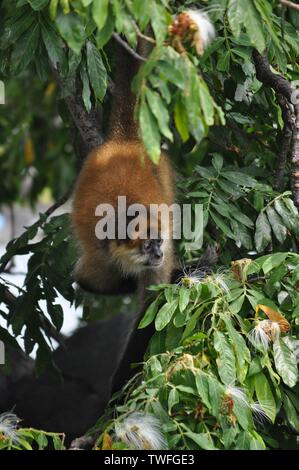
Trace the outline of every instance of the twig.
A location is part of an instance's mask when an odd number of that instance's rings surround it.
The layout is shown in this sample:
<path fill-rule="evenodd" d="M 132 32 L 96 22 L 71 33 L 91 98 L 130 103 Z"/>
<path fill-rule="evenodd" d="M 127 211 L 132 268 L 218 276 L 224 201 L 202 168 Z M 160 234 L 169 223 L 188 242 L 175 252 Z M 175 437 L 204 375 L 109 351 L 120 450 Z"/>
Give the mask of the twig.
<path fill-rule="evenodd" d="M 299 4 L 295 4 L 295 3 L 288 0 L 280 0 L 280 2 L 281 4 L 289 7 L 299 11 Z"/>
<path fill-rule="evenodd" d="M 148 42 L 155 45 L 156 43 L 155 39 L 142 33 L 138 27 L 138 26 L 135 22 L 134 27 L 135 31 L 136 30 L 138 36 Z"/>
<path fill-rule="evenodd" d="M 73 187 L 75 182 L 75 179 L 71 184 L 70 188 L 66 191 L 66 193 L 60 198 L 51 206 L 43 213 L 48 217 L 54 213 L 57 209 L 67 202 L 71 195 L 73 191 Z"/>
<path fill-rule="evenodd" d="M 113 33 L 112 35 L 115 40 L 125 49 L 136 59 L 143 62 L 146 62 L 146 58 L 145 58 L 139 54 L 130 47 L 127 42 L 122 39 L 117 33 Z"/>
<path fill-rule="evenodd" d="M 294 95 L 295 89 L 290 82 L 280 75 L 272 72 L 266 53 L 262 54 L 255 50 L 253 53 L 253 58 L 255 65 L 257 78 L 266 86 L 273 88 L 280 102 L 284 114 L 285 130 L 285 134 L 282 145 L 277 172 L 278 176 L 282 178 L 284 168 L 288 153 L 288 146 L 291 142 L 292 150 L 292 171 L 291 180 L 293 195 L 293 199 L 296 206 L 299 207 L 299 105 L 294 102 Z M 291 130 L 291 138 L 288 134 L 290 126 Z"/>

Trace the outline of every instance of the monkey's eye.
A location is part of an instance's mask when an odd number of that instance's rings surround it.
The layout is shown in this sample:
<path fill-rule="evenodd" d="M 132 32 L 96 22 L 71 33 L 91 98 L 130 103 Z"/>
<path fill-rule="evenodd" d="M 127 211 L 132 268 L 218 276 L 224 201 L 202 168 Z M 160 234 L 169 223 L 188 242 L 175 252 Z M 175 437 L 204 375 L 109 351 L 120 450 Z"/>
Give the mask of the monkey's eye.
<path fill-rule="evenodd" d="M 145 240 L 143 244 L 144 249 L 147 251 L 149 251 L 151 247 L 151 240 Z"/>

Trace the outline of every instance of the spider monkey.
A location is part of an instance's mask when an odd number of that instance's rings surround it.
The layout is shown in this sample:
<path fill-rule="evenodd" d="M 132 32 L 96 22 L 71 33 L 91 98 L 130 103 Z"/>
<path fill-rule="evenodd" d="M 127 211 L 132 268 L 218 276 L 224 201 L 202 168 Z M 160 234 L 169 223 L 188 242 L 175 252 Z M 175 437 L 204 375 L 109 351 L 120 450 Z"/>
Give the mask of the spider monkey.
<path fill-rule="evenodd" d="M 144 300 L 146 289 L 150 284 L 169 283 L 174 265 L 173 243 L 171 237 L 171 223 L 163 224 L 163 214 L 156 218 L 150 217 L 150 204 L 164 204 L 171 205 L 174 201 L 174 181 L 172 168 L 167 156 L 162 151 L 159 164 L 154 164 L 149 157 L 139 137 L 138 127 L 134 118 L 135 96 L 131 89 L 131 83 L 139 67 L 138 61 L 117 44 L 116 59 L 115 93 L 113 98 L 108 137 L 105 143 L 92 151 L 85 161 L 78 178 L 74 192 L 72 217 L 73 227 L 81 249 L 81 256 L 74 269 L 74 278 L 83 289 L 98 294 L 122 294 L 134 291 L 137 287 L 141 301 Z M 99 240 L 95 233 L 97 218 L 94 213 L 98 204 L 110 204 L 118 212 L 118 196 L 126 196 L 126 205 L 141 204 L 146 208 L 146 216 L 142 218 L 138 226 L 139 235 L 132 239 L 126 234 L 125 238 L 118 237 L 118 219 L 115 217 L 115 230 L 116 236 L 114 240 L 107 239 Z M 125 215 L 128 226 L 131 219 Z M 165 233 L 169 235 L 166 240 Z"/>
<path fill-rule="evenodd" d="M 140 307 L 129 328 L 124 343 L 124 347 L 119 356 L 119 364 L 112 378 L 112 393 L 117 392 L 133 374 L 130 365 L 134 362 L 141 362 L 154 329 L 152 325 L 142 330 L 136 328 L 148 302 L 147 289 L 150 285 L 173 282 L 178 278 L 179 274 L 175 259 L 171 231 L 171 219 L 166 227 L 163 221 L 163 216 L 157 219 L 148 217 L 150 212 L 149 208 L 151 204 L 165 204 L 169 206 L 174 203 L 175 198 L 173 169 L 166 154 L 161 152 L 159 164 L 155 164 L 150 160 L 139 137 L 138 126 L 134 119 L 135 97 L 131 89 L 132 80 L 138 71 L 139 62 L 117 44 L 116 53 L 116 64 L 115 89 L 113 99 L 107 140 L 102 146 L 93 150 L 85 161 L 78 178 L 74 192 L 72 218 L 74 232 L 79 242 L 81 254 L 74 271 L 74 278 L 83 290 L 90 291 L 99 294 L 122 294 L 132 292 L 137 289 L 139 296 Z M 96 220 L 95 211 L 99 204 L 111 204 L 117 212 L 117 202 L 120 195 L 126 196 L 128 205 L 138 203 L 146 207 L 148 215 L 140 222 L 139 233 L 143 235 L 133 239 L 117 237 L 113 240 L 99 240 L 95 233 Z M 201 264 L 207 265 L 212 264 L 210 255 Z M 118 234 L 117 219 L 115 219 L 115 233 Z M 139 51 L 144 49 L 144 44 L 140 44 Z M 156 234 L 155 238 L 151 238 L 150 233 Z M 131 220 L 127 217 L 128 226 Z M 164 233 L 169 235 L 166 239 Z"/>

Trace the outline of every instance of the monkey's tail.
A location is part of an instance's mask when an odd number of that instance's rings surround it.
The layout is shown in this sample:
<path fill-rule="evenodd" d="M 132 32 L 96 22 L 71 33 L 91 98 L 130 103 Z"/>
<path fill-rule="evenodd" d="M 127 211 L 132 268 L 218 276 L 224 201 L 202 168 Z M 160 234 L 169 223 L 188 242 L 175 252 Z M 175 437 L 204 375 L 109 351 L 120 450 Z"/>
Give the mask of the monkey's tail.
<path fill-rule="evenodd" d="M 114 65 L 115 69 L 114 78 L 114 87 L 110 114 L 109 131 L 109 137 L 113 139 L 120 139 L 133 140 L 138 139 L 138 126 L 134 114 L 136 102 L 136 96 L 132 89 L 132 82 L 137 73 L 142 62 L 136 58 L 120 43 L 115 43 Z M 143 44 L 143 40 L 139 41 L 137 50 L 139 54 L 146 51 Z"/>

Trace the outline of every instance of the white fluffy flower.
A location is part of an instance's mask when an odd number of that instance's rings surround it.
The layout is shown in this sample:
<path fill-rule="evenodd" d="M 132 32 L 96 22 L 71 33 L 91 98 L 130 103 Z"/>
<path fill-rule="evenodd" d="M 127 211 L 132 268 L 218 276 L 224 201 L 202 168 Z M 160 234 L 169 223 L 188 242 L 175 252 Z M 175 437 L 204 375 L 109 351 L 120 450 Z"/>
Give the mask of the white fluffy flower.
<path fill-rule="evenodd" d="M 243 389 L 232 384 L 233 385 L 228 385 L 225 391 L 225 395 L 231 397 L 234 401 L 238 401 L 241 406 L 242 404 L 245 408 L 250 406 L 248 398 L 245 391 Z"/>
<path fill-rule="evenodd" d="M 194 36 L 194 44 L 196 48 L 198 54 L 202 54 L 204 50 L 215 37 L 215 31 L 214 27 L 209 18 L 207 14 L 199 10 L 187 10 L 186 12 L 192 20 L 197 26 L 197 31 Z"/>
<path fill-rule="evenodd" d="M 16 433 L 17 433 L 17 425 L 19 421 L 19 418 L 13 413 L 9 412 L 5 412 L 5 413 L 0 414 L 0 434 L 2 434 L 7 438 L 13 441 L 13 442 L 17 442 L 18 440 Z"/>
<path fill-rule="evenodd" d="M 138 412 L 134 412 L 129 415 L 120 423 L 116 423 L 115 430 L 116 438 L 126 444 L 130 449 L 141 450 L 161 450 L 167 448 L 166 440 L 161 431 L 161 424 L 159 420 L 152 415 Z"/>
<path fill-rule="evenodd" d="M 265 350 L 269 348 L 270 343 L 275 341 L 279 338 L 280 334 L 280 327 L 278 323 L 271 320 L 263 320 L 259 321 L 249 335 L 250 339 L 254 346 L 260 349 Z"/>

